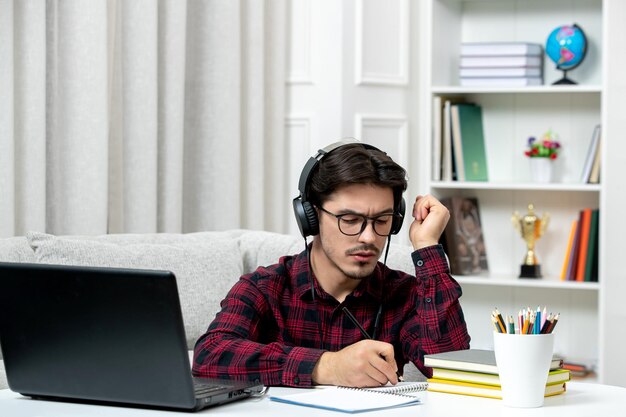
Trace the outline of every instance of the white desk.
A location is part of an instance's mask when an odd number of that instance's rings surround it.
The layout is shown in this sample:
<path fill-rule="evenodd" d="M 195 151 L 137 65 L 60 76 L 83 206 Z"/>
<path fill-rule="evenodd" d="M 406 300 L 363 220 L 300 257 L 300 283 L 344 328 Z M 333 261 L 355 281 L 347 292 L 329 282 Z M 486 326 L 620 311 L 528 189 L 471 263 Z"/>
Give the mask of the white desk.
<path fill-rule="evenodd" d="M 500 417 L 553 416 L 573 417 L 606 416 L 626 416 L 626 388 L 595 384 L 575 382 L 568 382 L 566 394 L 546 398 L 544 407 L 531 409 L 517 409 L 504 407 L 500 400 L 430 392 L 422 393 L 424 403 L 420 405 L 358 414 L 369 417 L 381 416 L 390 417 L 424 416 L 433 417 L 445 416 L 480 417 L 496 416 Z M 259 399 L 248 399 L 204 410 L 197 413 L 177 412 L 109 406 L 90 405 L 34 400 L 7 390 L 0 390 L 0 417 L 49 417 L 96 416 L 100 417 L 183 416 L 200 415 L 221 416 L 270 417 L 296 415 L 300 417 L 316 416 L 339 416 L 348 414 L 274 402 L 267 397 Z M 298 392 L 296 389 L 272 387 L 270 393 Z"/>

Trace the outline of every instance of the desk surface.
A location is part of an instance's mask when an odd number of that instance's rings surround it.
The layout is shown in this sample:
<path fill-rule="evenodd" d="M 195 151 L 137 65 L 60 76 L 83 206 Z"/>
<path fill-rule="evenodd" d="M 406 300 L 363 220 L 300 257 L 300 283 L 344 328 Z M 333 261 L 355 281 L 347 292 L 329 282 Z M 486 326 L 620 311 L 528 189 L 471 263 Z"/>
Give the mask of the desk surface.
<path fill-rule="evenodd" d="M 460 415 L 464 417 L 513 416 L 561 416 L 565 417 L 612 416 L 624 415 L 626 402 L 626 388 L 578 382 L 568 382 L 566 394 L 546 398 L 544 407 L 531 409 L 517 409 L 504 407 L 500 400 L 431 392 L 422 393 L 423 404 L 406 408 L 399 408 L 359 414 L 365 416 L 427 416 L 431 417 Z M 297 412 L 300 417 L 317 416 L 338 416 L 347 414 L 273 402 L 266 396 L 260 399 L 247 399 L 229 404 L 207 409 L 194 414 L 155 410 L 43 401 L 30 399 L 8 390 L 0 390 L 0 416 L 22 417 L 93 416 L 113 417 L 174 416 L 206 415 L 215 416 L 262 416 L 293 415 Z M 274 387 L 269 390 L 273 394 L 302 391 L 295 389 Z"/>

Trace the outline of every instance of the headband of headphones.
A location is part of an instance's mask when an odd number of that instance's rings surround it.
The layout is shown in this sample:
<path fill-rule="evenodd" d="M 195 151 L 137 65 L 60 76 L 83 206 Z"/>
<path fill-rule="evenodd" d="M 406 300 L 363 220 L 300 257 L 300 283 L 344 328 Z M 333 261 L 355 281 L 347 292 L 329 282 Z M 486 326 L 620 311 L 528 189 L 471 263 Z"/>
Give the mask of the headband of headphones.
<path fill-rule="evenodd" d="M 321 149 L 307 161 L 301 173 L 298 184 L 299 195 L 293 201 L 293 206 L 294 212 L 299 229 L 303 237 L 312 236 L 319 234 L 319 220 L 315 208 L 308 200 L 308 189 L 311 175 L 321 160 L 329 153 L 342 146 L 350 144 L 359 144 L 370 150 L 380 150 L 373 146 L 354 139 L 344 139 L 344 140 L 331 144 Z M 405 203 L 403 198 L 401 198 L 394 209 L 401 217 L 395 218 L 392 225 L 391 234 L 397 234 L 400 230 L 405 212 Z"/>

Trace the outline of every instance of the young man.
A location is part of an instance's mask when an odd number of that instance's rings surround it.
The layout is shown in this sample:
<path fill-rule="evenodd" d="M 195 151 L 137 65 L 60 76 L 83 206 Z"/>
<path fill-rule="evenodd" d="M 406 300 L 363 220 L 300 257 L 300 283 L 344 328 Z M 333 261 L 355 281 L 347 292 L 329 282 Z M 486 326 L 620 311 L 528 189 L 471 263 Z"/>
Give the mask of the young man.
<path fill-rule="evenodd" d="M 294 200 L 295 214 L 303 236 L 314 235 L 308 249 L 297 255 L 282 257 L 275 265 L 258 268 L 254 273 L 242 276 L 222 302 L 222 309 L 196 344 L 193 363 L 193 374 L 197 376 L 260 380 L 264 385 L 307 386 L 322 384 L 362 387 L 397 383 L 405 362 L 412 361 L 428 377 L 432 371 L 423 365 L 424 354 L 469 348 L 469 338 L 460 304 L 461 288 L 450 275 L 445 255 L 438 241 L 449 218 L 448 210 L 433 196 L 418 196 L 412 206 L 412 223 L 408 234 L 415 250 L 412 254 L 416 277 L 390 269 L 378 261 L 392 235 L 400 230 L 405 208 L 402 194 L 407 187 L 406 171 L 379 149 L 360 143 L 332 144 L 310 160 L 304 168 L 300 181 L 300 196 Z"/>

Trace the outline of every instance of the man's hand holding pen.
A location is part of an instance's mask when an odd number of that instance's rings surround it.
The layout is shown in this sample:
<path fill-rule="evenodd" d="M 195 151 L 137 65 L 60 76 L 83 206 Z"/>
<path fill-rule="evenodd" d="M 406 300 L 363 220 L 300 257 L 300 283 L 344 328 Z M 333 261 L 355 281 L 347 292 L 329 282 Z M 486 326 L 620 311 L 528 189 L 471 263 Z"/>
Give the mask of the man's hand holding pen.
<path fill-rule="evenodd" d="M 355 387 L 376 387 L 390 383 L 394 385 L 398 383 L 398 370 L 394 355 L 394 350 L 392 345 L 388 343 L 374 340 L 363 340 L 336 352 L 324 352 L 314 369 L 312 376 L 314 383 L 321 384 Z"/>
<path fill-rule="evenodd" d="M 342 311 L 356 326 L 366 340 L 360 341 L 337 352 L 327 352 L 323 354 L 315 368 L 312 376 L 314 381 L 319 384 L 326 384 L 317 378 L 324 380 L 329 377 L 334 380 L 329 384 L 356 387 L 373 387 L 385 385 L 389 382 L 394 385 L 403 380 L 399 373 L 394 356 L 393 345 L 385 342 L 375 341 L 345 306 Z M 377 314 L 377 322 L 380 317 Z"/>

